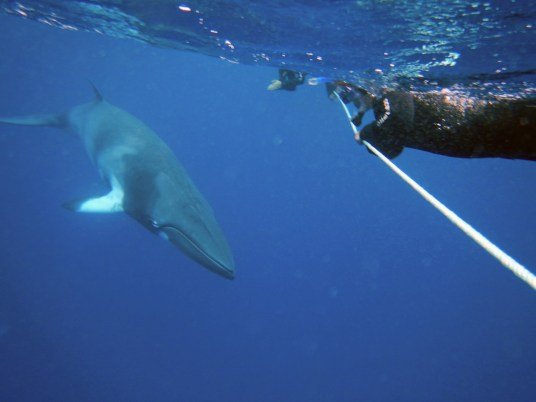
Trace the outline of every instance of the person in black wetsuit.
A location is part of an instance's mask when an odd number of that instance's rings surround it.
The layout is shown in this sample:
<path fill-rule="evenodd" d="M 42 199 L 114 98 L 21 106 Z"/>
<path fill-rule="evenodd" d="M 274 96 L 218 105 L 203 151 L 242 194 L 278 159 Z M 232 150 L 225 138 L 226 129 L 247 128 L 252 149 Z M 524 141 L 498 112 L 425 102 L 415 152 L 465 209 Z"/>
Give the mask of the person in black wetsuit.
<path fill-rule="evenodd" d="M 370 109 L 374 111 L 375 121 L 365 126 L 356 140 L 369 142 L 390 158 L 396 157 L 407 147 L 452 157 L 473 158 L 496 157 L 516 159 L 536 160 L 536 98 L 504 97 L 496 96 L 485 99 L 481 99 L 445 90 L 439 91 L 423 92 L 396 90 L 387 90 L 379 98 L 361 88 L 343 81 L 328 84 L 327 90 L 331 97 L 335 91 L 345 104 L 352 102 L 359 111 L 352 121 L 354 125 L 359 126 L 365 112 Z"/>
<path fill-rule="evenodd" d="M 291 70 L 285 69 L 279 69 L 279 80 L 272 80 L 271 84 L 266 88 L 269 90 L 277 90 L 281 89 L 291 91 L 295 91 L 297 86 L 303 84 L 305 81 L 305 77 L 308 73 L 299 72 Z"/>

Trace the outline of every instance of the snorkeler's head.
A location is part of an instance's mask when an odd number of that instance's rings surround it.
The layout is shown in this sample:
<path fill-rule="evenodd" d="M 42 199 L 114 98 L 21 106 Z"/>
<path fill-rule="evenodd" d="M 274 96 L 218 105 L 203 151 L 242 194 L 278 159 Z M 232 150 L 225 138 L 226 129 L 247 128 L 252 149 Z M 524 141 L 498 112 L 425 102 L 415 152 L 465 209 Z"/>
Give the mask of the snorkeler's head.
<path fill-rule="evenodd" d="M 267 88 L 269 90 L 277 90 L 282 89 L 290 91 L 294 91 L 298 85 L 304 84 L 306 73 L 285 69 L 279 69 L 279 80 L 273 80 Z"/>

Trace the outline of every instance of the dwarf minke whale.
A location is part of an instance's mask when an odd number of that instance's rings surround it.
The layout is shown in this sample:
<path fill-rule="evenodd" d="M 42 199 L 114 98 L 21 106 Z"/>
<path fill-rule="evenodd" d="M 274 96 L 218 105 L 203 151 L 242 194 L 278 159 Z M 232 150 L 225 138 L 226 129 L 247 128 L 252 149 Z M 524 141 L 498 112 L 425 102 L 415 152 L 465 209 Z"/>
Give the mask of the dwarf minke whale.
<path fill-rule="evenodd" d="M 76 132 L 83 142 L 90 158 L 104 180 L 110 185 L 111 191 L 103 196 L 73 201 L 63 204 L 66 208 L 77 212 L 100 213 L 125 212 L 150 231 L 169 241 L 198 263 L 216 273 L 230 279 L 234 278 L 234 260 L 228 244 L 210 206 L 191 180 L 182 166 L 167 145 L 146 125 L 134 116 L 104 100 L 95 87 L 95 101 L 73 107 L 66 113 L 5 118 L 0 118 L 0 123 L 37 126 L 49 126 L 70 129 Z"/>

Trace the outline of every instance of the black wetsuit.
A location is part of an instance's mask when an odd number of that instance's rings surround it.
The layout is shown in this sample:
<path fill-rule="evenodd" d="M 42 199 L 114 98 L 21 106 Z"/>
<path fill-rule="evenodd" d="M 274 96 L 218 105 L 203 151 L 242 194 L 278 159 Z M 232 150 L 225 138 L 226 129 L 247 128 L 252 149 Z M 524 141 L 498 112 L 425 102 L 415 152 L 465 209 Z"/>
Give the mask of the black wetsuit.
<path fill-rule="evenodd" d="M 361 139 L 370 142 L 390 158 L 396 157 L 406 147 L 454 157 L 473 158 L 496 157 L 516 159 L 536 160 L 536 98 L 517 98 L 495 97 L 486 101 L 462 96 L 447 92 L 429 92 L 425 93 L 413 92 L 391 91 L 380 99 L 375 99 L 373 107 L 376 121 L 364 127 L 361 133 Z"/>

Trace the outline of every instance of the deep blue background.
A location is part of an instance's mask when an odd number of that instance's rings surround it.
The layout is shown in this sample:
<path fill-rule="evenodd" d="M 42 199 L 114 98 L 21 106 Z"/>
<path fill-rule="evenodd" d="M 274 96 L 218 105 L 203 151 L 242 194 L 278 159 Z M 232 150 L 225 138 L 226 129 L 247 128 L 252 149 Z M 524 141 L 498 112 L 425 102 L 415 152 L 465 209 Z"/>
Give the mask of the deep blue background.
<path fill-rule="evenodd" d="M 461 234 L 365 150 L 356 146 L 344 116 L 321 88 L 304 87 L 295 93 L 269 92 L 264 89 L 277 70 L 233 65 L 196 55 L 153 48 L 128 41 L 66 31 L 3 16 L 0 20 L 0 110 L 2 115 L 60 111 L 91 99 L 90 78 L 111 102 L 141 118 L 170 145 L 212 205 L 234 251 L 238 277 L 233 283 L 209 273 L 124 215 L 76 215 L 59 207 L 65 200 L 107 192 L 75 136 L 54 129 L 0 126 L 0 401 L 335 401 L 531 401 L 536 379 L 536 306 L 533 292 Z M 525 161 L 453 159 L 407 150 L 396 162 L 466 219 L 526 265 L 536 267 L 536 166 Z"/>

